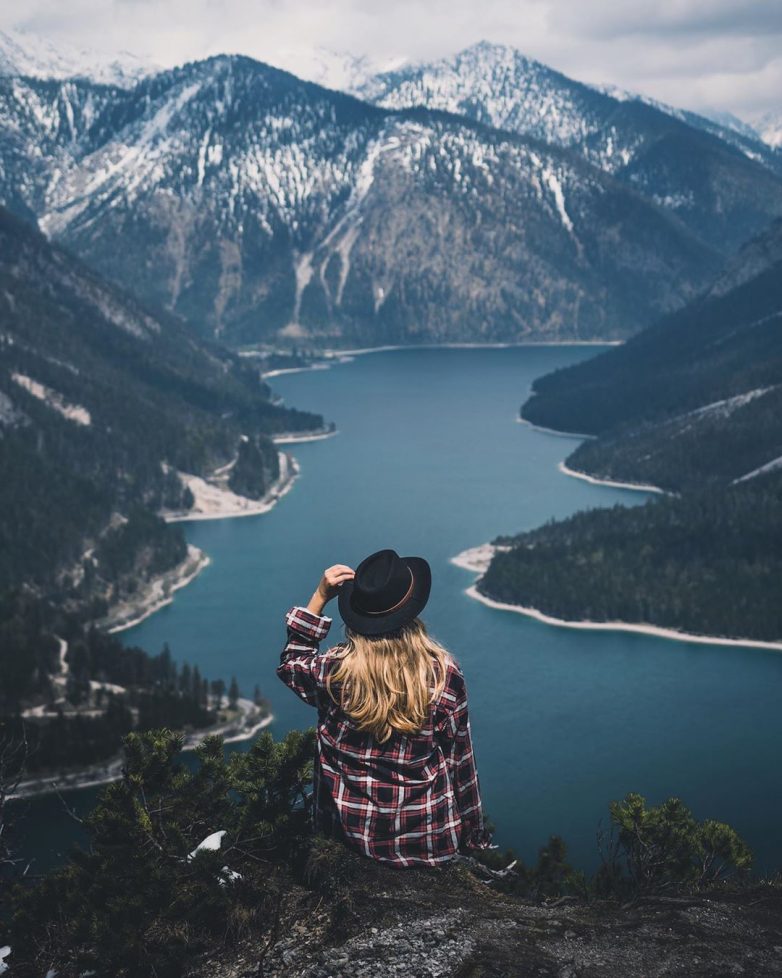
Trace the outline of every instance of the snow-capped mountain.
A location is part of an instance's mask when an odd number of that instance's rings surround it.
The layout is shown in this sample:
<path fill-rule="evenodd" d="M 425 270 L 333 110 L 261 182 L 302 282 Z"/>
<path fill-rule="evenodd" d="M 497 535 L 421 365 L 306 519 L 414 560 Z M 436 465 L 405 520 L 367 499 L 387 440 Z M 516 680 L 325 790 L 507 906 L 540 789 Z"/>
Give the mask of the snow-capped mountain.
<path fill-rule="evenodd" d="M 34 213 L 47 234 L 67 244 L 104 273 L 157 304 L 175 310 L 231 344 L 283 336 L 367 343 L 436 340 L 617 337 L 628 334 L 704 285 L 720 262 L 719 251 L 654 204 L 572 153 L 464 119 L 422 109 L 390 111 L 323 88 L 245 57 L 218 57 L 144 79 L 129 91 L 71 82 L 0 79 L 0 192 L 17 207 Z M 775 206 L 773 193 L 767 193 L 763 206 Z"/>
<path fill-rule="evenodd" d="M 141 78 L 161 69 L 150 61 L 125 51 L 108 53 L 59 42 L 55 44 L 48 39 L 34 33 L 20 30 L 0 31 L 0 75 L 9 76 L 15 75 L 42 78 L 86 78 L 96 82 L 130 88 Z"/>
<path fill-rule="evenodd" d="M 760 134 L 751 124 L 724 110 L 714 109 L 695 111 L 676 107 L 648 96 L 613 85 L 598 85 L 593 88 L 620 101 L 632 101 L 641 102 L 654 108 L 665 114 L 711 134 L 737 148 L 749 158 L 762 163 L 778 173 L 782 173 L 782 157 L 769 151 Z"/>
<path fill-rule="evenodd" d="M 762 138 L 754 126 L 730 112 L 714 108 L 700 111 L 700 117 L 717 124 L 724 131 L 732 131 L 747 139 L 756 141 Z M 684 113 L 684 117 L 692 117 L 694 113 Z"/>
<path fill-rule="evenodd" d="M 771 110 L 760 115 L 753 122 L 754 127 L 764 141 L 770 146 L 774 148 L 778 151 L 782 150 L 782 111 L 778 110 Z"/>
<path fill-rule="evenodd" d="M 734 170 L 740 181 L 764 180 L 757 171 L 760 166 L 782 176 L 782 155 L 774 152 L 760 140 L 702 117 L 616 88 L 599 88 L 579 83 L 508 46 L 481 42 L 451 57 L 427 64 L 410 65 L 371 77 L 354 89 L 357 95 L 381 106 L 399 108 L 421 105 L 464 115 L 486 124 L 574 150 L 596 166 L 634 187 L 680 218 L 698 234 L 715 233 L 714 202 L 725 186 L 726 170 Z M 726 232 L 735 248 L 759 228 L 744 223 L 739 212 L 733 212 Z"/>
<path fill-rule="evenodd" d="M 312 53 L 305 67 L 297 69 L 302 78 L 326 87 L 349 93 L 357 92 L 374 76 L 401 69 L 409 60 L 403 56 L 377 59 L 364 55 L 358 56 L 346 51 L 337 51 L 323 47 L 317 47 Z"/>

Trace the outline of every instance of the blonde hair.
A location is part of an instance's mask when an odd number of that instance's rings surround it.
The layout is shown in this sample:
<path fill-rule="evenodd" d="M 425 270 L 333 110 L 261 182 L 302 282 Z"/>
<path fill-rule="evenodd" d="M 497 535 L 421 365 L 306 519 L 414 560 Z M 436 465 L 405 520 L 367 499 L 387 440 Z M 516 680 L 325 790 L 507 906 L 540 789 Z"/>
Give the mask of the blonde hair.
<path fill-rule="evenodd" d="M 386 742 L 394 731 L 406 734 L 419 732 L 426 720 L 429 705 L 440 695 L 444 686 L 450 653 L 428 634 L 423 622 L 417 617 L 396 632 L 377 636 L 367 636 L 346 629 L 346 643 L 337 647 L 329 654 L 340 660 L 338 666 L 330 670 L 326 677 L 326 687 L 330 696 L 354 722 L 360 730 L 369 731 L 379 743 Z M 331 682 L 342 684 L 338 699 L 331 690 Z"/>

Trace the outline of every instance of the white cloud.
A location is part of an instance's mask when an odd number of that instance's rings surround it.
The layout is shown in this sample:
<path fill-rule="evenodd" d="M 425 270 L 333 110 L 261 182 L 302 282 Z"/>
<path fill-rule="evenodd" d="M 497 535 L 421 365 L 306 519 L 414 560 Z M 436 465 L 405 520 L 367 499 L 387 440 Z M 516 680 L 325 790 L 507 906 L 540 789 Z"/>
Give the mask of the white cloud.
<path fill-rule="evenodd" d="M 9 4 L 0 13 L 0 27 L 25 27 L 57 41 L 132 51 L 167 66 L 221 52 L 242 52 L 306 76 L 317 71 L 316 49 L 324 47 L 382 60 L 406 56 L 414 60 L 445 56 L 482 39 L 514 45 L 523 52 L 584 81 L 613 83 L 684 107 L 717 107 L 747 115 L 778 106 L 782 89 L 782 4 L 772 0 L 658 0 L 654 3 L 607 0 L 396 0 L 392 4 L 371 0 L 67 0 L 28 0 L 22 21 Z"/>

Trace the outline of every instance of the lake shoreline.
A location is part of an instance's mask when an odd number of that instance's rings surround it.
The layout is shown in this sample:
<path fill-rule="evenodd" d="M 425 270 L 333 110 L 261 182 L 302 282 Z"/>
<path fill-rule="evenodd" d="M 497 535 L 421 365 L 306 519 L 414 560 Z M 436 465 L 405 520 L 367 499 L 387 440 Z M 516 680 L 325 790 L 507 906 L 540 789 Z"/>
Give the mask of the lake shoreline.
<path fill-rule="evenodd" d="M 529 340 L 531 341 L 477 343 L 465 342 L 414 344 L 396 344 L 350 349 L 327 349 L 322 352 L 325 357 L 345 356 L 349 357 L 401 350 L 442 349 L 466 349 L 473 350 L 522 348 L 533 347 L 588 347 L 619 346 L 627 342 L 623 340 L 575 340 L 569 341 Z"/>
<path fill-rule="evenodd" d="M 186 476 L 188 485 L 195 497 L 194 507 L 184 511 L 166 511 L 160 514 L 166 522 L 184 522 L 261 515 L 271 510 L 281 498 L 289 492 L 300 472 L 300 466 L 294 457 L 284 452 L 279 452 L 280 474 L 261 498 L 257 500 L 237 494 L 226 488 L 218 486 L 202 477 L 194 476 Z M 317 440 L 314 435 L 309 439 L 300 440 Z"/>
<path fill-rule="evenodd" d="M 569 467 L 562 461 L 557 466 L 558 470 L 569 477 L 580 479 L 594 485 L 600 485 L 615 488 L 654 493 L 664 495 L 676 495 L 669 491 L 657 486 L 650 484 L 627 482 L 622 482 L 599 478 Z"/>
<path fill-rule="evenodd" d="M 44 774 L 21 781 L 13 793 L 8 796 L 9 801 L 23 800 L 55 793 L 61 791 L 78 790 L 110 783 L 121 778 L 125 758 L 120 754 L 101 762 L 63 773 Z M 209 736 L 215 735 L 222 736 L 225 744 L 248 740 L 274 721 L 274 715 L 250 701 L 241 697 L 238 702 L 240 710 L 240 719 L 220 723 L 204 729 L 190 732 L 185 737 L 182 752 L 195 750 Z M 253 725 L 234 733 L 238 721 L 249 722 Z"/>
<path fill-rule="evenodd" d="M 151 615 L 172 603 L 175 592 L 191 583 L 211 562 L 207 554 L 188 542 L 187 556 L 179 565 L 144 582 L 141 594 L 129 600 L 125 600 L 114 603 L 106 615 L 92 623 L 111 635 L 135 626 Z"/>
<path fill-rule="evenodd" d="M 478 579 L 464 591 L 469 597 L 497 610 L 508 611 L 524 615 L 545 624 L 557 627 L 595 631 L 618 631 L 642 634 L 663 639 L 701 644 L 756 648 L 782 652 L 782 642 L 747 639 L 740 639 L 683 632 L 676 629 L 644 623 L 609 622 L 564 619 L 549 615 L 533 607 L 499 601 L 480 592 L 477 587 Z M 487 543 L 464 551 L 450 559 L 452 564 L 481 575 L 485 572 L 494 554 L 509 548 Z"/>
<path fill-rule="evenodd" d="M 175 592 L 191 583 L 211 562 L 208 555 L 192 544 L 188 544 L 188 554 L 181 564 L 145 582 L 141 594 L 132 599 L 116 603 L 105 616 L 94 623 L 112 635 L 136 626 L 155 613 L 173 602 Z M 217 505 L 210 512 L 165 512 L 162 517 L 168 522 L 182 522 L 232 518 L 261 515 L 272 509 L 280 499 L 290 491 L 300 472 L 300 468 L 295 458 L 287 453 L 280 452 L 281 473 L 279 477 L 264 496 L 259 500 L 236 496 L 246 503 L 241 509 L 229 505 Z"/>
<path fill-rule="evenodd" d="M 276 434 L 272 436 L 272 440 L 275 445 L 297 444 L 322 440 L 336 436 L 339 431 L 335 428 L 331 429 L 325 428 L 323 429 L 299 433 L 293 432 Z"/>
<path fill-rule="evenodd" d="M 517 423 L 521 424 L 542 433 L 558 437 L 582 440 L 593 440 L 597 438 L 596 435 L 581 433 L 561 431 L 561 430 L 550 428 L 533 423 L 522 416 L 516 418 Z"/>

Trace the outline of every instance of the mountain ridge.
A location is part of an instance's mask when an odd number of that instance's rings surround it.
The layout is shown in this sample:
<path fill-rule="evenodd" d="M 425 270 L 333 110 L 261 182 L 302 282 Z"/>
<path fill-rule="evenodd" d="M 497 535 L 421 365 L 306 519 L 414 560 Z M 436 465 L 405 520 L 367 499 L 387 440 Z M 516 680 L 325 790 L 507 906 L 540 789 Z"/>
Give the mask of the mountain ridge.
<path fill-rule="evenodd" d="M 708 164 L 727 216 L 739 205 L 746 217 L 724 236 L 726 217 L 697 228 L 630 178 L 619 181 L 576 152 L 427 107 L 391 111 L 321 87 L 243 56 L 218 56 L 145 78 L 132 89 L 18 79 L 0 80 L 0 120 L 5 120 L 0 153 L 0 191 L 19 214 L 35 215 L 50 235 L 71 247 L 108 277 L 198 324 L 202 332 L 232 344 L 308 341 L 338 346 L 412 342 L 622 338 L 708 285 L 731 242 L 775 210 L 782 212 L 782 180 L 711 136 L 690 136 L 717 147 Z M 51 167 L 33 152 L 45 144 Z"/>
<path fill-rule="evenodd" d="M 100 83 L 130 87 L 143 76 L 158 71 L 160 67 L 147 59 L 125 51 L 107 53 L 62 42 L 54 43 L 42 36 L 26 30 L 0 30 L 0 75 L 21 75 L 42 78 L 75 79 L 87 79 Z"/>
<path fill-rule="evenodd" d="M 709 292 L 612 350 L 536 380 L 520 414 L 526 420 L 559 430 L 579 430 L 590 435 L 566 458 L 566 472 L 615 483 L 656 486 L 669 493 L 637 506 L 587 510 L 519 535 L 497 538 L 488 568 L 475 586 L 484 597 L 542 613 L 565 623 L 610 623 L 611 627 L 650 625 L 688 635 L 780 643 L 782 636 L 778 583 L 782 569 L 779 541 L 782 530 L 782 221 L 777 221 L 738 255 Z"/>
<path fill-rule="evenodd" d="M 182 536 L 155 516 L 160 508 L 189 509 L 193 501 L 177 471 L 205 475 L 237 458 L 228 482 L 242 481 L 245 492 L 262 496 L 279 473 L 278 453 L 268 436 L 276 432 L 322 426 L 322 419 L 272 404 L 269 391 L 252 366 L 217 346 L 200 341 L 172 316 L 161 320 L 26 224 L 0 208 L 0 298 L 3 326 L 0 338 L 0 442 L 4 473 L 0 511 L 0 591 L 24 587 L 42 595 L 58 594 L 64 607 L 97 610 L 99 604 L 118 600 L 132 576 L 143 578 L 186 558 Z M 112 538 L 126 537 L 122 574 L 112 567 Z M 253 445 L 257 458 L 246 458 L 245 440 Z"/>

